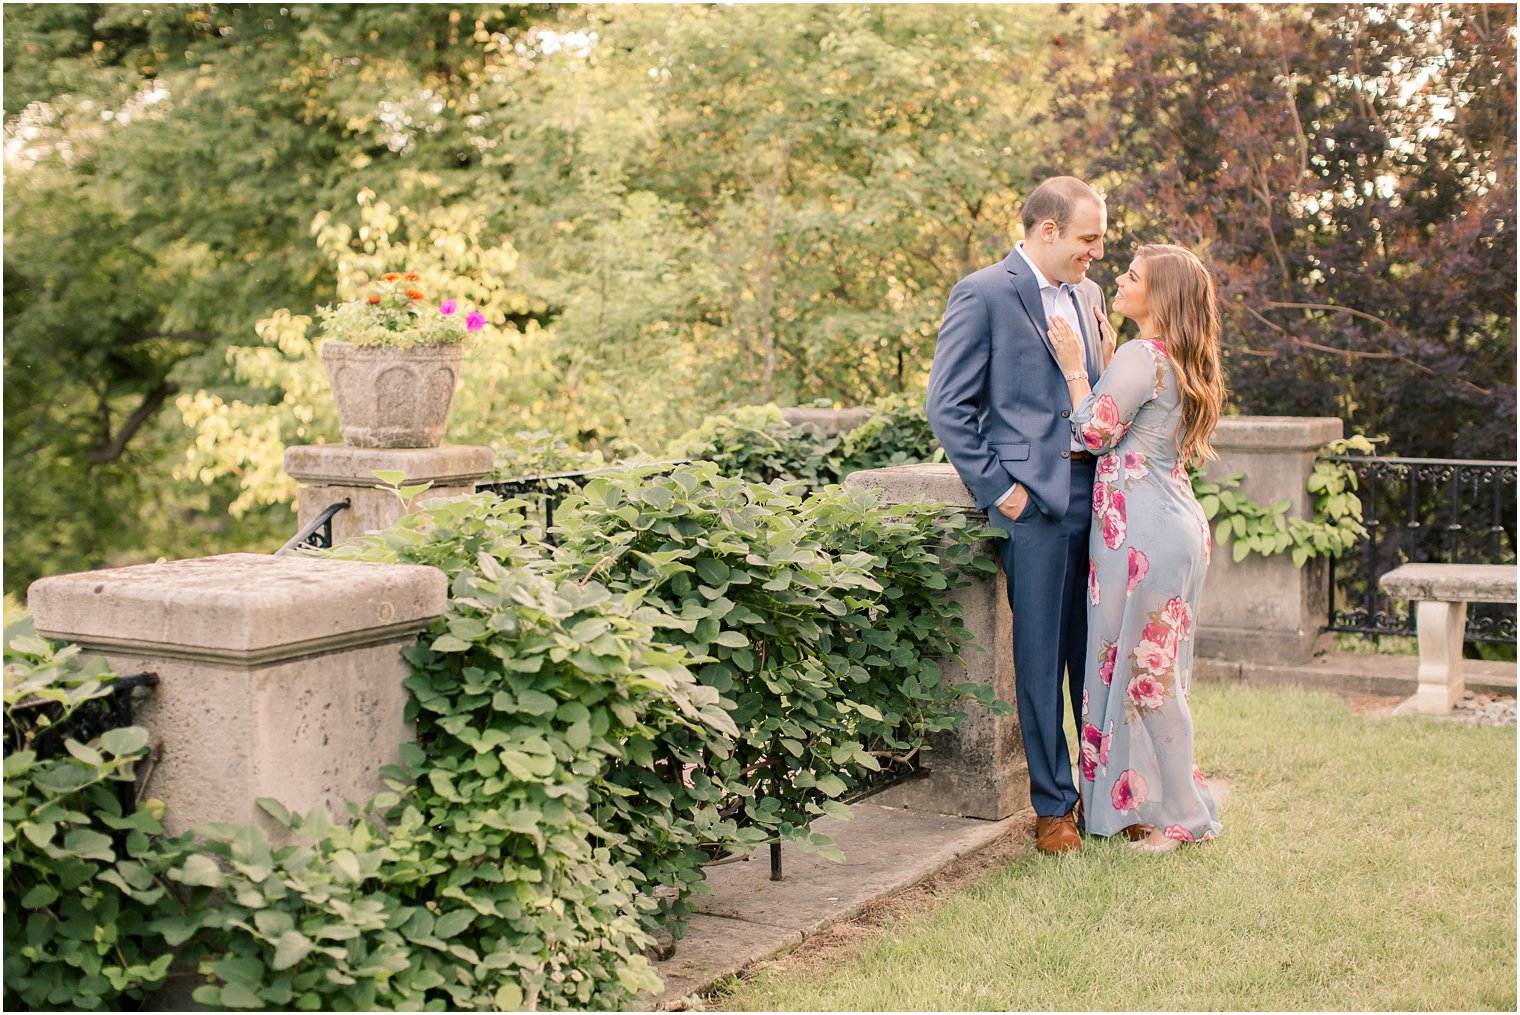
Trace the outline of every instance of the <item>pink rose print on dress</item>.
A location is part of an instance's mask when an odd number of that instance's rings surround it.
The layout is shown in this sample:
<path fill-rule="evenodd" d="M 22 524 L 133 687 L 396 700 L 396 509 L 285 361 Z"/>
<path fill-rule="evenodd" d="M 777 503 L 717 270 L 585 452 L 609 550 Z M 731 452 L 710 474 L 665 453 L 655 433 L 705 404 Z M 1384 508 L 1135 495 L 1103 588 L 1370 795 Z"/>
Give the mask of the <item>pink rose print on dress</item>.
<path fill-rule="evenodd" d="M 1110 549 L 1118 549 L 1123 543 L 1127 534 L 1127 521 L 1125 499 L 1122 492 L 1114 490 L 1111 495 L 1110 505 L 1103 518 L 1103 537 L 1105 545 Z"/>
<path fill-rule="evenodd" d="M 1117 406 L 1110 395 L 1099 395 L 1094 405 L 1092 419 L 1079 428 L 1083 441 L 1092 451 L 1100 451 L 1117 443 L 1128 429 L 1127 425 L 1121 422 Z"/>
<path fill-rule="evenodd" d="M 1098 755 L 1099 764 L 1106 766 L 1112 741 L 1113 720 L 1110 720 L 1107 731 L 1102 735 L 1099 746 Z"/>
<path fill-rule="evenodd" d="M 1109 642 L 1105 638 L 1102 642 L 1102 657 L 1099 672 L 1101 682 L 1106 686 L 1111 686 L 1113 676 L 1117 658 L 1118 648 L 1117 642 Z"/>
<path fill-rule="evenodd" d="M 1192 610 L 1185 600 L 1180 597 L 1172 597 L 1165 605 L 1162 618 L 1165 623 L 1175 629 L 1180 640 L 1189 640 L 1193 619 Z"/>
<path fill-rule="evenodd" d="M 1128 591 L 1133 591 L 1148 573 L 1149 565 L 1148 559 L 1144 553 L 1136 548 L 1132 547 L 1129 549 L 1128 566 Z"/>
<path fill-rule="evenodd" d="M 1185 463 L 1180 459 L 1175 462 L 1171 471 L 1172 478 L 1180 484 L 1187 486 L 1191 485 L 1187 469 Z"/>
<path fill-rule="evenodd" d="M 1192 775 L 1194 782 L 1205 788 L 1208 788 L 1208 783 L 1198 767 L 1194 765 Z"/>
<path fill-rule="evenodd" d="M 1174 628 L 1163 622 L 1152 620 L 1142 631 L 1141 639 L 1155 644 L 1162 647 L 1170 657 L 1175 657 L 1178 639 Z"/>
<path fill-rule="evenodd" d="M 1113 454 L 1105 454 L 1098 459 L 1095 476 L 1099 482 L 1112 483 L 1118 480 L 1120 472 L 1118 455 Z"/>
<path fill-rule="evenodd" d="M 1112 787 L 1111 801 L 1114 808 L 1122 812 L 1131 811 L 1143 804 L 1148 794 L 1148 786 L 1140 774 L 1127 768 L 1119 776 Z"/>
<path fill-rule="evenodd" d="M 1083 724 L 1079 763 L 1082 780 L 1091 782 L 1096 778 L 1096 774 L 1101 744 L 1103 739 L 1098 728 L 1089 724 Z"/>
<path fill-rule="evenodd" d="M 1192 832 L 1180 825 L 1173 824 L 1166 827 L 1163 834 L 1169 838 L 1184 842 L 1191 842 L 1196 841 Z"/>
<path fill-rule="evenodd" d="M 1101 518 L 1107 513 L 1111 502 L 1110 496 L 1112 488 L 1101 482 L 1095 484 L 1093 495 L 1093 511 L 1094 517 Z"/>
<path fill-rule="evenodd" d="M 1149 474 L 1148 461 L 1143 453 L 1136 451 L 1125 451 L 1124 456 L 1124 467 L 1126 474 L 1126 484 L 1129 485 L 1143 479 Z"/>
<path fill-rule="evenodd" d="M 1147 674 L 1138 674 L 1131 680 L 1126 690 L 1126 694 L 1131 703 L 1140 709 L 1158 710 L 1164 706 L 1165 687 L 1160 681 Z"/>
<path fill-rule="evenodd" d="M 1097 565 L 1095 561 L 1090 560 L 1088 591 L 1088 597 L 1090 605 L 1095 607 L 1101 604 L 1099 583 L 1098 585 Z"/>

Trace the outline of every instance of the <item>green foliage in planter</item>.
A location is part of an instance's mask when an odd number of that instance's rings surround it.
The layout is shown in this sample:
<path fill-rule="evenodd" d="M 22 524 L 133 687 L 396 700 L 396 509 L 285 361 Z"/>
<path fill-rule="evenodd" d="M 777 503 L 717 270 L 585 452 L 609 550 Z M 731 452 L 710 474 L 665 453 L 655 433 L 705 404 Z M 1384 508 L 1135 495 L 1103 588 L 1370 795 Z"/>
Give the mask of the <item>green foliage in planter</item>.
<path fill-rule="evenodd" d="M 1366 536 L 1355 473 L 1349 465 L 1329 459 L 1353 451 L 1369 453 L 1374 450 L 1372 442 L 1359 435 L 1324 445 L 1305 485 L 1314 498 L 1314 512 L 1308 520 L 1287 515 L 1292 499 L 1284 497 L 1267 506 L 1236 492 L 1245 475 L 1239 472 L 1211 482 L 1197 472 L 1192 473 L 1192 486 L 1206 517 L 1215 523 L 1215 541 L 1222 546 L 1233 541 L 1232 558 L 1238 563 L 1253 552 L 1265 557 L 1290 550 L 1295 566 L 1302 567 L 1308 559 L 1318 556 L 1338 557 Z"/>
<path fill-rule="evenodd" d="M 162 831 L 152 805 L 125 816 L 116 789 L 133 781 L 135 767 L 149 752 L 147 732 L 135 727 L 110 731 L 85 743 L 69 739 L 64 754 L 42 759 L 35 747 L 48 724 L 14 714 L 19 706 L 49 701 L 60 709 L 60 720 L 87 702 L 108 695 L 110 671 L 99 658 L 81 665 L 77 645 L 59 649 L 31 634 L 29 618 L 6 630 L 4 698 L 7 726 L 19 738 L 4 760 L 4 997 L 6 1010 L 113 1009 L 162 981 L 170 962 L 168 946 L 152 922 L 175 915 L 178 901 L 159 882 L 165 866 L 153 837 Z"/>

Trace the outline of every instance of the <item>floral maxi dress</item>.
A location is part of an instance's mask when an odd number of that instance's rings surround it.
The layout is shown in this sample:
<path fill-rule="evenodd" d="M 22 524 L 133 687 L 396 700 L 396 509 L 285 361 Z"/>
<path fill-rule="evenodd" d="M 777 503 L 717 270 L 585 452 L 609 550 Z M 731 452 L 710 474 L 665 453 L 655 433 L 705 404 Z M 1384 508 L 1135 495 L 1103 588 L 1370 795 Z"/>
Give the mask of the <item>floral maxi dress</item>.
<path fill-rule="evenodd" d="M 1177 380 L 1160 340 L 1135 340 L 1121 346 L 1093 392 L 1075 409 L 1071 420 L 1078 439 L 1099 456 L 1093 498 L 1094 519 L 1090 541 L 1089 618 L 1079 765 L 1085 824 L 1091 833 L 1110 836 L 1135 823 L 1151 824 L 1173 838 L 1188 841 L 1209 839 L 1221 831 L 1215 800 L 1193 761 L 1193 725 L 1187 701 L 1193 662 L 1193 625 L 1210 553 L 1209 529 L 1176 446 L 1182 414 Z"/>

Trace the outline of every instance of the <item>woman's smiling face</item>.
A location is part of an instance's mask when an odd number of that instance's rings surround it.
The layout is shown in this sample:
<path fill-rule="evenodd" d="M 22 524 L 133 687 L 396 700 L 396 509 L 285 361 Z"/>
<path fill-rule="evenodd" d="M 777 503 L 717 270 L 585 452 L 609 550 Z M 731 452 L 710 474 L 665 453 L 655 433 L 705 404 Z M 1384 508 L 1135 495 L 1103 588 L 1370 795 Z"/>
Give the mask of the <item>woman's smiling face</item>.
<path fill-rule="evenodd" d="M 1143 258 L 1136 258 L 1125 273 L 1117 279 L 1117 293 L 1113 302 L 1113 309 L 1130 320 L 1149 318 L 1148 291 Z"/>

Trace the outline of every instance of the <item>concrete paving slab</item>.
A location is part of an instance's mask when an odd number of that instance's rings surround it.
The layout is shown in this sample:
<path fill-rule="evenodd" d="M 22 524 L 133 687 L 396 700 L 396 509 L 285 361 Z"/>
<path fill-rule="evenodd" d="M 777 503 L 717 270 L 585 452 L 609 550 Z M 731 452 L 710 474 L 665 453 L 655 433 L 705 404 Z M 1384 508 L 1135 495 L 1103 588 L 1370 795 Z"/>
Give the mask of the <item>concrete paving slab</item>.
<path fill-rule="evenodd" d="M 650 1007 L 662 1008 L 709 987 L 751 963 L 794 946 L 830 924 L 851 917 L 870 904 L 930 877 L 958 857 L 985 847 L 1011 828 L 1029 821 L 1025 812 L 997 822 L 916 812 L 863 802 L 852 806 L 853 821 L 818 820 L 812 828 L 832 837 L 847 859 L 842 864 L 801 852 L 790 843 L 782 845 L 783 880 L 771 882 L 768 846 L 756 850 L 748 861 L 730 863 L 708 869 L 708 882 L 714 894 L 694 900 L 699 911 L 670 959 L 654 964 L 666 986 L 662 995 L 643 998 Z"/>
<path fill-rule="evenodd" d="M 982 821 L 889 808 L 864 802 L 851 807 L 854 821 L 818 820 L 812 828 L 831 837 L 847 857 L 843 864 L 802 852 L 789 842 L 782 845 L 783 881 L 769 881 L 769 847 L 758 849 L 749 861 L 712 868 L 708 878 L 714 894 L 697 902 L 699 912 L 799 931 L 806 937 L 830 922 L 853 915 L 865 905 L 937 871 L 958 856 L 990 843 L 1009 827 L 1007 822 Z"/>
<path fill-rule="evenodd" d="M 698 913 L 689 924 L 685 938 L 678 942 L 671 958 L 654 965 L 665 984 L 664 992 L 654 999 L 647 998 L 649 1005 L 664 1005 L 704 990 L 752 962 L 767 958 L 794 947 L 803 940 L 800 931 Z"/>

